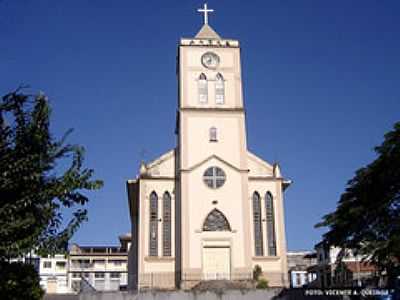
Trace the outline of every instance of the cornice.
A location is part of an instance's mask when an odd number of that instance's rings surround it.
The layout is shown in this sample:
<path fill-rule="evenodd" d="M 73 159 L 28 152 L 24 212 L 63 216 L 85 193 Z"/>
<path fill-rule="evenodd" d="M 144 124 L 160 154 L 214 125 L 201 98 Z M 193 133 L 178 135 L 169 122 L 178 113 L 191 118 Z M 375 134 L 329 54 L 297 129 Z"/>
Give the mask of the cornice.
<path fill-rule="evenodd" d="M 175 180 L 175 177 L 171 176 L 153 176 L 146 174 L 142 174 L 141 176 L 140 174 L 140 179 L 143 180 L 173 180 L 171 181 Z"/>
<path fill-rule="evenodd" d="M 281 177 L 267 176 L 266 176 L 249 176 L 249 180 L 258 181 L 282 181 L 285 180 Z"/>
<path fill-rule="evenodd" d="M 239 172 L 243 173 L 247 173 L 250 171 L 247 169 L 241 169 L 233 165 L 225 160 L 214 154 L 209 156 L 203 160 L 195 164 L 190 167 L 185 169 L 181 168 L 180 171 L 181 172 L 190 172 L 197 168 L 208 161 L 214 158 L 233 169 Z"/>
<path fill-rule="evenodd" d="M 201 112 L 216 112 L 220 113 L 224 112 L 241 113 L 245 113 L 245 109 L 240 107 L 234 108 L 213 107 L 212 107 L 183 107 L 178 109 L 178 110 L 184 112 L 184 111 Z"/>
<path fill-rule="evenodd" d="M 175 260 L 175 257 L 158 256 L 146 256 L 144 259 L 145 261 L 150 262 L 170 262 Z"/>
<path fill-rule="evenodd" d="M 280 258 L 280 256 L 253 256 L 252 258 L 253 260 L 262 261 L 268 261 L 279 260 Z"/>

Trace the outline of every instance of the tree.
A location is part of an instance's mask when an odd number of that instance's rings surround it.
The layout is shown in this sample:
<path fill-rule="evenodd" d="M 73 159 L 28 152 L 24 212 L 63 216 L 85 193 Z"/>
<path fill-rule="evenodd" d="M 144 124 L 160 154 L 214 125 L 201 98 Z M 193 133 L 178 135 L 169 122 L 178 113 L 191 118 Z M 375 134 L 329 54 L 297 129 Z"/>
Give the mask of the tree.
<path fill-rule="evenodd" d="M 84 153 L 83 147 L 76 145 L 66 144 L 66 138 L 71 133 L 71 129 L 60 139 L 56 139 L 50 132 L 50 108 L 48 100 L 43 94 L 35 95 L 24 94 L 19 89 L 4 96 L 0 105 L 0 261 L 25 254 L 32 250 L 49 253 L 67 249 L 68 241 L 83 221 L 87 219 L 87 210 L 83 207 L 88 201 L 88 197 L 83 194 L 83 190 L 95 190 L 102 186 L 101 180 L 92 180 L 93 170 L 83 167 Z M 71 217 L 65 220 L 66 209 L 70 209 Z"/>
<path fill-rule="evenodd" d="M 35 269 L 33 265 L 29 264 L 25 264 L 20 262 L 8 263 L 9 262 L 0 261 L 0 292 L 3 300 L 19 300 L 21 299 L 38 300 L 42 299 L 44 292 L 40 285 L 40 278 Z"/>
<path fill-rule="evenodd" d="M 335 211 L 324 216 L 322 221 L 315 226 L 319 227 L 328 226 L 328 231 L 324 234 L 323 239 L 327 244 L 352 249 L 370 260 L 382 270 L 388 272 L 389 278 L 393 278 L 399 268 L 400 258 L 400 122 L 396 122 L 393 130 L 385 134 L 384 142 L 374 149 L 378 156 L 373 162 L 357 171 L 354 177 L 348 183 L 345 191 L 341 196 Z"/>

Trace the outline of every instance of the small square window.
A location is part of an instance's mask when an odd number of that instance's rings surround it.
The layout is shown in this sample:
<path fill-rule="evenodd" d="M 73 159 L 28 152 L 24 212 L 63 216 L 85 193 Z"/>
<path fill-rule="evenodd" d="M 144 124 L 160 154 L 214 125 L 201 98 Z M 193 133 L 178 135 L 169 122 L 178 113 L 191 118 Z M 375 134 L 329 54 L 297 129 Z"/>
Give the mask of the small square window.
<path fill-rule="evenodd" d="M 43 267 L 46 268 L 51 268 L 52 266 L 52 265 L 51 261 L 46 261 L 43 263 Z"/>

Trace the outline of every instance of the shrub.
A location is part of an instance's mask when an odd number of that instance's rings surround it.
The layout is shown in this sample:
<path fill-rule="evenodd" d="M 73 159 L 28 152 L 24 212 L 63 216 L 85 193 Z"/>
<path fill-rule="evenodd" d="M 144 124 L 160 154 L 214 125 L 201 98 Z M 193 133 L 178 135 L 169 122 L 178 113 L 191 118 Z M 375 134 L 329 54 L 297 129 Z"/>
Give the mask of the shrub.
<path fill-rule="evenodd" d="M 0 262 L 0 294 L 2 300 L 22 300 L 20 299 L 39 300 L 43 298 L 44 292 L 40 286 L 40 279 L 38 274 L 34 268 L 33 265 L 20 263 L 21 262 L 12 263 L 4 262 Z"/>
<path fill-rule="evenodd" d="M 263 279 L 259 279 L 256 286 L 257 289 L 265 289 L 269 287 L 268 285 L 268 281 L 267 280 L 262 278 Z"/>
<path fill-rule="evenodd" d="M 253 274 L 253 279 L 257 281 L 258 281 L 259 278 L 262 274 L 262 269 L 259 265 L 255 265 L 254 267 Z"/>

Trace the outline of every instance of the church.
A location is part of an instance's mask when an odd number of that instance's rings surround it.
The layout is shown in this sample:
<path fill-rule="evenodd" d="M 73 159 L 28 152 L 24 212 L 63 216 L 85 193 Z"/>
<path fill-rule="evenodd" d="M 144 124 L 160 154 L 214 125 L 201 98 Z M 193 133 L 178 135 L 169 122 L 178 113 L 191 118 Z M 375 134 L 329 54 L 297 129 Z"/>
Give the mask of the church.
<path fill-rule="evenodd" d="M 205 5 L 198 11 L 204 14 L 204 24 L 194 38 L 180 38 L 177 57 L 178 99 L 176 121 L 176 147 L 150 162 L 142 162 L 137 177 L 127 182 L 128 199 L 132 226 L 132 244 L 129 255 L 128 289 L 153 288 L 190 288 L 203 280 L 242 280 L 251 279 L 255 265 L 261 266 L 263 276 L 272 287 L 288 286 L 283 193 L 290 184 L 282 175 L 278 164 L 270 164 L 247 149 L 245 110 L 242 91 L 241 48 L 238 40 L 222 38 L 208 23 L 208 14 L 213 11 Z"/>

